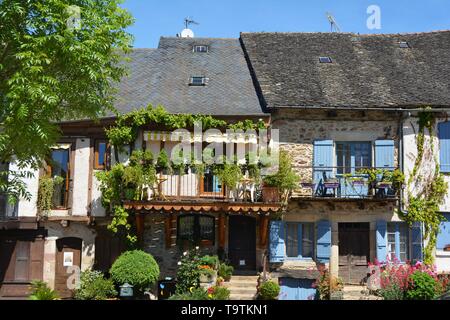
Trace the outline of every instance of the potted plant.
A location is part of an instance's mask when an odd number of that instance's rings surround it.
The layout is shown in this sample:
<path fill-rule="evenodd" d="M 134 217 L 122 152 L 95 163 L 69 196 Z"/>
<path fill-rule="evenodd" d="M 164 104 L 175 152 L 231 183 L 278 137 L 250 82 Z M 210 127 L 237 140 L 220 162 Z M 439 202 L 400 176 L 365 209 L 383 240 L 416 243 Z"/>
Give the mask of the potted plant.
<path fill-rule="evenodd" d="M 213 283 L 216 281 L 217 277 L 217 271 L 211 268 L 210 266 L 206 265 L 201 265 L 199 266 L 200 272 L 200 283 Z"/>
<path fill-rule="evenodd" d="M 159 154 L 156 163 L 156 167 L 157 171 L 164 174 L 168 174 L 171 168 L 171 163 L 168 155 L 166 151 L 163 148 Z"/>
<path fill-rule="evenodd" d="M 274 174 L 266 176 L 263 180 L 263 187 L 262 189 L 263 201 L 268 202 L 279 202 L 281 197 L 282 203 L 286 203 L 292 190 L 294 190 L 298 185 L 299 176 L 295 172 L 292 167 L 292 159 L 286 151 L 281 151 L 279 155 L 279 162 L 278 171 Z"/>

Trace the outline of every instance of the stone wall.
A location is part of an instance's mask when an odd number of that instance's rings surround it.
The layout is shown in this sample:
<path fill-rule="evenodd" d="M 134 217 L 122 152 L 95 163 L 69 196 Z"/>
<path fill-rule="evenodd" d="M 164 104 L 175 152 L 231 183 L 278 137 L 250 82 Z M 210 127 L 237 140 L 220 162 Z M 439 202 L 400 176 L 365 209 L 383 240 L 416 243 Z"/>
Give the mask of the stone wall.
<path fill-rule="evenodd" d="M 372 112 L 359 111 L 355 112 L 348 111 L 344 112 L 328 112 L 316 110 L 279 110 L 273 114 L 272 121 L 272 127 L 279 130 L 280 142 L 280 147 L 289 152 L 293 159 L 293 166 L 300 176 L 302 181 L 308 181 L 312 180 L 313 150 L 313 144 L 315 140 L 322 139 L 329 139 L 335 141 L 373 141 L 381 139 L 391 139 L 395 141 L 395 162 L 398 166 L 399 117 L 392 113 Z M 296 191 L 294 195 L 311 195 L 311 189 L 301 189 Z"/>

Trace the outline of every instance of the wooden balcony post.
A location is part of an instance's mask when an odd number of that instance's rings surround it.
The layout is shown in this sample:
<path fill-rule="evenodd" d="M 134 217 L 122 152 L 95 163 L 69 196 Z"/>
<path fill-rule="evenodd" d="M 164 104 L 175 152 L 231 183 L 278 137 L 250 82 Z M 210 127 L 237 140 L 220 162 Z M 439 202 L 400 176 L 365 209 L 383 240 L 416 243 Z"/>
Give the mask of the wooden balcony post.
<path fill-rule="evenodd" d="M 144 215 L 139 213 L 136 213 L 135 218 L 136 218 L 136 222 L 137 236 L 138 243 L 142 244 L 143 240 L 144 230 Z"/>
<path fill-rule="evenodd" d="M 164 224 L 165 230 L 165 243 L 166 249 L 169 249 L 172 245 L 172 215 L 170 212 L 170 214 L 166 216 L 165 221 L 165 226 Z"/>
<path fill-rule="evenodd" d="M 267 246 L 268 242 L 268 227 L 269 217 L 267 216 L 261 216 L 260 219 L 260 246 L 261 248 L 265 248 Z"/>
<path fill-rule="evenodd" d="M 221 213 L 220 212 L 219 219 L 219 249 L 224 249 L 225 247 L 225 229 L 226 219 L 225 214 Z"/>

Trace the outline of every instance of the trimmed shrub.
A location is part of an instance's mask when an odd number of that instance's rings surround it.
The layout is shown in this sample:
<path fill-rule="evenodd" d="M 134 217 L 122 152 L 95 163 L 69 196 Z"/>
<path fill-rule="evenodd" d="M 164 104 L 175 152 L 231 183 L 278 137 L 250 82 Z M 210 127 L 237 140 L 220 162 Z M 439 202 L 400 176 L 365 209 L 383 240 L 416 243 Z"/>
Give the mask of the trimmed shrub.
<path fill-rule="evenodd" d="M 110 270 L 111 277 L 115 284 L 120 285 L 127 283 L 134 286 L 134 289 L 142 292 L 157 282 L 160 274 L 160 270 L 158 265 L 152 255 L 140 250 L 126 251 L 120 256 L 117 259 L 113 264 Z"/>
<path fill-rule="evenodd" d="M 82 300 L 105 300 L 117 296 L 117 292 L 115 289 L 113 281 L 110 279 L 105 279 L 103 273 L 99 271 L 87 270 L 82 272 L 80 278 L 80 288 L 75 290 L 75 299 Z"/>
<path fill-rule="evenodd" d="M 31 285 L 32 289 L 32 291 L 29 297 L 30 300 L 56 300 L 59 298 L 56 292 L 50 288 L 48 286 L 46 282 L 40 281 L 32 281 Z"/>
<path fill-rule="evenodd" d="M 267 282 L 262 283 L 259 288 L 259 293 L 258 298 L 262 300 L 276 300 L 280 292 L 280 286 L 276 283 L 272 281 L 265 281 Z"/>
<path fill-rule="evenodd" d="M 406 298 L 409 300 L 430 300 L 435 298 L 438 286 L 436 280 L 432 276 L 425 272 L 417 271 L 410 275 L 408 280 L 409 284 L 408 288 L 406 292 Z"/>

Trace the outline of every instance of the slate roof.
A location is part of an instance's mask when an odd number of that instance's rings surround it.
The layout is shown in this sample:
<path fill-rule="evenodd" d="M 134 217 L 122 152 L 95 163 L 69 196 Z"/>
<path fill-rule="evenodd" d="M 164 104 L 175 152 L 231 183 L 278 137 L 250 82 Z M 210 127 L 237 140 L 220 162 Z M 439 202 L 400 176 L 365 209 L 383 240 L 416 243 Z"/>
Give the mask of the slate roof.
<path fill-rule="evenodd" d="M 450 30 L 424 33 L 361 35 L 350 33 L 241 33 L 241 40 L 251 65 L 252 72 L 258 83 L 258 91 L 264 107 L 338 107 L 387 108 L 398 107 L 409 108 L 430 105 L 436 107 L 450 107 Z M 319 63 L 319 56 L 329 56 L 334 61 L 330 64 Z M 400 48 L 399 41 L 408 41 L 410 48 Z"/>
<path fill-rule="evenodd" d="M 258 99 L 239 39 L 195 38 L 181 38 L 161 37 L 158 49 L 134 49 L 130 55 L 129 70 L 129 75 L 119 83 L 119 92 L 115 105 L 119 112 L 126 113 L 134 109 L 151 104 L 155 106 L 161 104 L 171 113 L 211 114 L 216 116 L 249 115 L 264 115 Z M 189 86 L 190 76 L 204 76 L 208 79 L 206 86 Z M 193 45 L 206 45 L 210 48 L 207 53 L 193 53 Z"/>

